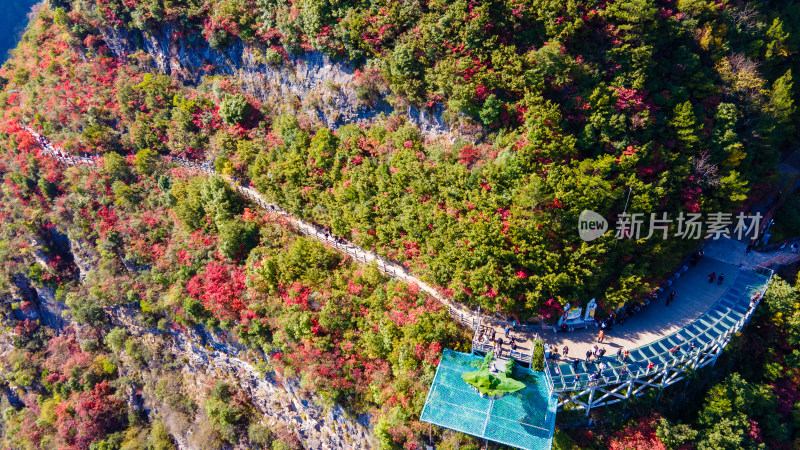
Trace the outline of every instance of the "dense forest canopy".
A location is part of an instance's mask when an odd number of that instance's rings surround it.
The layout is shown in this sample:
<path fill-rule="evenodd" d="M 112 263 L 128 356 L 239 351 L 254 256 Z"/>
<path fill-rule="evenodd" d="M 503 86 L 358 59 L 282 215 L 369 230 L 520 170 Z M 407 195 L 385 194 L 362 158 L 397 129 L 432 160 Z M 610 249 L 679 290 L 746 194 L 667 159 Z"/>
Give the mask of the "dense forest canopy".
<path fill-rule="evenodd" d="M 612 234 L 585 244 L 576 233 L 578 213 L 589 208 L 613 221 L 624 208 L 634 213 L 737 212 L 762 199 L 783 151 L 796 142 L 793 68 L 797 39 L 791 32 L 797 25 L 796 5 L 754 6 L 727 2 L 686 1 L 670 2 L 282 2 L 237 0 L 156 2 L 82 1 L 54 3 L 25 39 L 61 45 L 55 53 L 39 47 L 3 68 L 9 87 L 20 85 L 19 112 L 76 153 L 144 151 L 206 157 L 225 173 L 251 180 L 267 197 L 357 243 L 400 261 L 459 301 L 486 309 L 537 315 L 546 304 L 580 302 L 596 296 L 611 310 L 653 288 L 697 242 L 678 239 L 616 240 Z M 122 60 L 113 57 L 103 39 L 113 27 L 143 39 L 171 29 L 166 39 L 219 50 L 243 44 L 270 64 L 279 64 L 290 54 L 317 51 L 352 62 L 357 71 L 357 91 L 365 103 L 383 98 L 396 106 L 443 107 L 443 118 L 454 127 L 468 123 L 483 129 L 477 141 L 430 139 L 399 115 L 331 130 L 310 121 L 308 112 L 249 95 L 233 78 L 207 75 L 199 85 L 184 85 L 154 72 L 144 52 Z M 83 88 L 81 101 L 68 100 L 65 107 L 33 111 L 32 104 L 56 104 Z M 76 52 L 82 57 L 83 71 L 75 71 Z"/>
<path fill-rule="evenodd" d="M 241 0 L 49 0 L 0 71 L 0 177 L 0 292 L 4 322 L 15 334 L 3 356 L 3 384 L 22 393 L 16 406 L 3 399 L 3 447 L 170 448 L 181 433 L 189 433 L 192 445 L 292 448 L 301 445 L 292 429 L 261 423 L 255 402 L 243 390 L 217 379 L 200 389 L 166 342 L 171 333 L 208 331 L 246 346 L 244 357 L 275 377 L 298 378 L 324 403 L 370 414 L 376 441 L 382 448 L 419 448 L 431 439 L 455 449 L 470 438 L 429 428 L 417 421 L 442 348 L 467 349 L 470 337 L 450 319 L 444 307 L 412 285 L 392 281 L 309 239 L 291 234 L 284 220 L 245 201 L 221 176 L 200 176 L 168 163 L 162 156 L 197 158 L 211 163 L 220 174 L 253 185 L 266 199 L 361 246 L 398 261 L 458 303 L 528 319 L 597 297 L 603 314 L 637 299 L 659 284 L 700 241 L 680 238 L 616 239 L 613 233 L 585 243 L 576 230 L 581 211 L 594 210 L 613 223 L 619 213 L 737 213 L 763 202 L 776 185 L 775 164 L 798 143 L 795 75 L 800 71 L 800 4 L 795 2 L 675 1 L 433 1 L 373 2 Z M 630 424 L 610 414 L 601 442 L 624 449 L 634 434 L 640 446 L 777 447 L 797 439 L 797 288 L 782 282 L 771 289 L 755 335 L 737 340 L 728 364 L 654 416 L 649 396 L 631 405 L 638 422 Z M 315 54 L 348 74 L 302 97 L 287 88 L 269 96 L 230 61 L 245 61 L 265 73 L 283 73 L 297 88 L 301 72 L 294 65 Z M 16 299 L 19 276 L 53 289 L 77 331 L 56 337 L 31 316 L 32 303 Z M 98 155 L 99 168 L 65 167 L 45 156 L 23 121 L 69 153 Z M 134 311 L 134 323 L 158 336 L 148 340 L 111 320 L 125 308 Z M 415 108 L 444 122 L 446 130 L 420 128 L 404 113 Z M 330 106 L 365 114 L 327 126 L 320 112 Z M 139 394 L 158 406 L 155 419 L 145 417 L 128 399 Z M 54 242 L 65 235 L 72 247 L 66 252 Z M 575 443 L 560 433 L 556 444 L 568 448 Z M 739 372 L 708 388 L 734 369 Z"/>

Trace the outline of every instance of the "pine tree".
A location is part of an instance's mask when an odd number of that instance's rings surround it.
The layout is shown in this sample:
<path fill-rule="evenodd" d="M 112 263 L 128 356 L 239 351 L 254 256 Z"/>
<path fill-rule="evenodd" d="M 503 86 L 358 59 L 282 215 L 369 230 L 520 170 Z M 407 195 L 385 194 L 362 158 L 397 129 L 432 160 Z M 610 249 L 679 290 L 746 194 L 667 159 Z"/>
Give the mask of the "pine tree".
<path fill-rule="evenodd" d="M 712 159 L 713 163 L 729 167 L 734 167 L 738 166 L 746 155 L 743 146 L 735 129 L 739 115 L 738 110 L 733 104 L 727 103 L 722 103 L 718 105 L 711 143 Z"/>
<path fill-rule="evenodd" d="M 776 17 L 767 32 L 766 35 L 769 40 L 766 51 L 765 56 L 768 61 L 773 62 L 774 59 L 782 59 L 789 56 L 792 53 L 788 46 L 789 34 L 784 31 L 782 21 Z"/>
<path fill-rule="evenodd" d="M 700 135 L 701 127 L 697 120 L 692 105 L 690 101 L 686 101 L 675 108 L 675 115 L 672 121 L 672 127 L 675 131 L 678 140 L 681 147 L 685 150 L 691 153 L 699 147 L 700 143 Z"/>
<path fill-rule="evenodd" d="M 773 142 L 778 147 L 793 135 L 795 128 L 792 119 L 796 111 L 796 107 L 793 103 L 793 84 L 791 70 L 788 70 L 786 73 L 775 81 L 772 87 L 772 92 L 770 98 L 770 108 L 775 119 L 776 128 L 772 136 Z"/>

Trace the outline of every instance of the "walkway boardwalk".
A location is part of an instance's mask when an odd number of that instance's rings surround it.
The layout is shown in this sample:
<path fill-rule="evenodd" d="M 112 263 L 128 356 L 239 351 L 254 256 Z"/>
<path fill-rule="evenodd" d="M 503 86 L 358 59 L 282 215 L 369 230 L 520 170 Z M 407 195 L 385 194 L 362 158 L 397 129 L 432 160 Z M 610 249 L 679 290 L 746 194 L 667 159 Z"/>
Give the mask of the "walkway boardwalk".
<path fill-rule="evenodd" d="M 436 299 L 446 307 L 453 318 L 472 329 L 477 328 L 480 322 L 497 327 L 506 326 L 508 322 L 484 315 L 480 316 L 476 313 L 448 299 L 438 290 L 413 275 L 401 264 L 365 250 L 352 243 L 331 234 L 318 226 L 295 217 L 278 205 L 268 202 L 252 187 L 242 185 L 235 180 L 217 173 L 208 163 L 202 164 L 187 160 L 167 157 L 166 160 L 180 165 L 194 172 L 220 176 L 224 179 L 238 192 L 247 197 L 265 210 L 276 214 L 285 218 L 290 226 L 300 233 L 319 241 L 326 245 L 350 256 L 355 260 L 367 264 L 374 263 L 381 272 L 389 276 L 415 285 Z M 44 153 L 68 165 L 85 165 L 90 166 L 98 164 L 100 157 L 79 157 L 73 156 L 55 147 L 38 133 L 26 125 L 20 125 L 38 141 Z"/>
<path fill-rule="evenodd" d="M 597 344 L 599 328 L 592 327 L 567 333 L 542 332 L 541 336 L 551 349 L 561 354 L 565 345 L 569 348 L 569 356 L 563 360 L 585 359 L 586 352 L 596 344 L 606 348 L 607 355 L 615 355 L 619 348 L 630 350 L 646 345 L 687 325 L 713 306 L 731 283 L 738 270 L 758 271 L 761 266 L 768 266 L 770 262 L 782 257 L 800 259 L 800 254 L 776 251 L 765 253 L 752 251 L 746 254 L 746 244 L 733 239 L 721 238 L 717 240 L 708 240 L 704 245 L 704 256 L 695 267 L 691 267 L 670 287 L 677 295 L 669 307 L 665 306 L 668 289 L 623 325 L 617 325 L 605 331 L 604 344 Z M 722 285 L 710 284 L 707 277 L 711 272 L 724 273 L 726 277 Z"/>
<path fill-rule="evenodd" d="M 791 252 L 790 250 L 783 251 L 777 250 L 769 252 L 759 252 L 753 251 L 746 253 L 747 244 L 731 239 L 724 239 L 706 241 L 704 248 L 705 255 L 749 270 L 755 270 L 760 266 L 770 266 L 770 263 L 778 261 L 784 264 L 800 260 L 800 254 Z"/>

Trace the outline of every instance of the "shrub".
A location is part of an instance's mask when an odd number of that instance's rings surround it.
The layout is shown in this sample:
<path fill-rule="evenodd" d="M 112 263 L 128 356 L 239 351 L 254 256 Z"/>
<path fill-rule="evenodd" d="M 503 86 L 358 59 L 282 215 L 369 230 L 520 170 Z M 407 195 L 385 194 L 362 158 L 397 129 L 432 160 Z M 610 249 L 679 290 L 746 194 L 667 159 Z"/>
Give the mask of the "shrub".
<path fill-rule="evenodd" d="M 532 358 L 532 369 L 536 371 L 544 371 L 544 342 L 540 339 L 536 339 L 534 343 L 534 348 Z"/>
<path fill-rule="evenodd" d="M 274 66 L 280 65 L 283 61 L 283 55 L 279 52 L 271 48 L 267 48 L 264 52 L 264 58 L 267 64 Z"/>

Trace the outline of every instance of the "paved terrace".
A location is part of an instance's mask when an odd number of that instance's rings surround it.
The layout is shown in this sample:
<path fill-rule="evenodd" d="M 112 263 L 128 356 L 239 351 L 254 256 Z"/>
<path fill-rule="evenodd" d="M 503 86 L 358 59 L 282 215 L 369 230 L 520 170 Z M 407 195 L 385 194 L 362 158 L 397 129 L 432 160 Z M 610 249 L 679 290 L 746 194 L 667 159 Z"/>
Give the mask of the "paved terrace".
<path fill-rule="evenodd" d="M 751 270 L 756 270 L 757 266 L 762 265 L 770 266 L 770 263 L 780 259 L 782 263 L 786 263 L 793 259 L 800 259 L 800 254 L 795 254 L 788 250 L 782 252 L 778 250 L 770 252 L 762 252 L 752 251 L 748 254 L 746 251 L 747 244 L 733 239 L 724 239 L 710 240 L 705 243 L 704 248 L 705 257 L 709 257 Z"/>
<path fill-rule="evenodd" d="M 605 357 L 598 359 L 592 358 L 590 362 L 582 361 L 575 367 L 573 357 L 563 358 L 549 365 L 547 370 L 552 378 L 555 391 L 570 391 L 584 388 L 593 384 L 589 374 L 600 372 L 601 379 L 596 384 L 616 383 L 631 377 L 638 377 L 659 371 L 676 362 L 695 359 L 700 352 L 718 344 L 725 334 L 742 322 L 753 308 L 751 301 L 753 295 L 765 289 L 769 277 L 744 269 L 735 269 L 725 275 L 734 279 L 725 287 L 709 283 L 700 269 L 714 267 L 731 267 L 719 261 L 707 260 L 705 264 L 698 265 L 693 274 L 688 272 L 674 283 L 673 287 L 678 295 L 669 307 L 664 306 L 663 297 L 647 306 L 652 313 L 642 312 L 623 326 L 606 332 L 605 347 L 609 350 Z M 691 302 L 691 292 L 696 292 L 697 303 L 683 308 L 684 312 L 667 313 L 667 309 L 675 307 L 681 299 L 681 293 L 687 296 L 685 303 Z M 621 361 L 616 359 L 616 350 L 622 343 L 631 346 L 629 359 Z M 588 342 L 582 341 L 575 344 L 577 348 L 589 348 Z M 708 310 L 688 321 L 692 313 L 704 309 Z M 601 373 L 599 363 L 604 363 L 607 367 Z M 710 307 L 704 306 L 710 301 Z"/>
<path fill-rule="evenodd" d="M 640 312 L 625 322 L 606 329 L 603 343 L 598 343 L 599 328 L 593 326 L 571 332 L 561 332 L 543 331 L 542 337 L 552 350 L 557 350 L 555 365 L 576 360 L 585 361 L 587 352 L 595 346 L 606 349 L 605 360 L 616 360 L 616 353 L 620 348 L 631 351 L 632 358 L 634 349 L 648 345 L 689 326 L 705 313 L 715 307 L 722 298 L 730 299 L 737 293 L 745 295 L 739 284 L 732 284 L 742 268 L 744 273 L 757 272 L 760 266 L 772 266 L 775 261 L 800 260 L 800 254 L 793 254 L 788 251 L 758 252 L 746 252 L 746 243 L 731 239 L 708 240 L 704 245 L 704 256 L 697 264 L 680 273 L 680 277 L 655 300 L 642 308 Z M 708 282 L 708 275 L 713 272 L 726 274 L 722 285 Z M 596 372 L 596 366 L 581 364 L 578 373 Z M 676 296 L 667 308 L 666 297 L 674 289 Z M 570 348 L 567 358 L 562 355 L 564 346 Z M 743 283 L 750 280 L 749 275 L 737 279 Z M 749 294 L 755 288 L 750 285 Z M 566 372 L 575 375 L 571 369 Z"/>
<path fill-rule="evenodd" d="M 673 285 L 633 317 L 628 319 L 624 325 L 617 324 L 605 330 L 604 343 L 597 343 L 599 328 L 593 326 L 571 332 L 561 332 L 545 331 L 540 335 L 553 351 L 556 347 L 560 355 L 564 346 L 569 348 L 568 358 L 560 357 L 561 362 L 576 359 L 586 360 L 586 353 L 595 345 L 606 349 L 606 357 L 615 356 L 619 348 L 630 350 L 645 345 L 677 331 L 686 326 L 713 306 L 731 285 L 738 272 L 738 267 L 706 256 L 695 267 L 689 267 Z M 709 283 L 707 275 L 713 272 L 726 275 L 723 284 Z M 665 306 L 667 296 L 672 289 L 676 292 L 676 296 L 669 306 Z"/>

